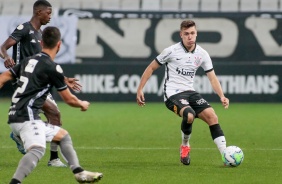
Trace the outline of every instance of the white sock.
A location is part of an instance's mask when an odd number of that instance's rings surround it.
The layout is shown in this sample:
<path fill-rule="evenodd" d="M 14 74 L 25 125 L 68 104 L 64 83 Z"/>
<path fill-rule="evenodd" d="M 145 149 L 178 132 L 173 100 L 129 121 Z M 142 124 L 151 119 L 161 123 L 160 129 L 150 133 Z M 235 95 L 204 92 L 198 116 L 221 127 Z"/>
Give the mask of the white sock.
<path fill-rule="evenodd" d="M 217 145 L 218 149 L 220 152 L 221 154 L 223 152 L 226 147 L 226 143 L 225 136 L 219 136 L 221 137 L 216 137 L 218 138 L 214 139 L 214 143 Z"/>
<path fill-rule="evenodd" d="M 181 130 L 182 140 L 182 145 L 185 146 L 190 146 L 189 142 L 191 135 L 192 134 L 188 135 L 184 134 Z"/>

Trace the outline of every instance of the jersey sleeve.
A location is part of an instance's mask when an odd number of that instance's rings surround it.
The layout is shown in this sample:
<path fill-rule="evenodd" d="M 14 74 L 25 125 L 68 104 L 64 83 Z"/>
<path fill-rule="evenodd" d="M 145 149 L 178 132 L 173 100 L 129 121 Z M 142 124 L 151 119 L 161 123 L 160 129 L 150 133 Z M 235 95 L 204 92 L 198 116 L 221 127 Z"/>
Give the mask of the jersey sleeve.
<path fill-rule="evenodd" d="M 171 54 L 172 54 L 172 52 L 170 48 L 168 48 L 164 49 L 156 58 L 156 61 L 161 65 L 165 64 L 169 59 Z"/>
<path fill-rule="evenodd" d="M 27 34 L 29 34 L 29 30 L 26 24 L 22 24 L 18 25 L 16 29 L 11 33 L 10 37 L 16 41 L 17 42 L 19 42 L 22 38 L 23 37 Z"/>
<path fill-rule="evenodd" d="M 61 91 L 67 88 L 67 86 L 64 80 L 64 76 L 63 71 L 61 67 L 61 66 L 56 64 L 56 65 L 52 67 L 52 69 L 49 73 L 49 77 L 51 84 L 55 86 L 55 88 L 59 91 Z"/>

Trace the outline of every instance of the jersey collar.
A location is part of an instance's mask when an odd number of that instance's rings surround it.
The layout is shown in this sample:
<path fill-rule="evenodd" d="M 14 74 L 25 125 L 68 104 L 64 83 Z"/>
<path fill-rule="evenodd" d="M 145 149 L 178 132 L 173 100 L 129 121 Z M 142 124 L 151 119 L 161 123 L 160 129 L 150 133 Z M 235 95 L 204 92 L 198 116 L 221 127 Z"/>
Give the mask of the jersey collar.
<path fill-rule="evenodd" d="M 195 47 L 194 48 L 191 52 L 187 50 L 187 49 L 183 43 L 183 41 L 180 42 L 180 43 L 183 48 L 185 52 L 190 53 L 194 53 L 197 45 L 195 42 Z"/>
<path fill-rule="evenodd" d="M 41 54 L 50 58 L 51 58 L 50 55 L 44 52 L 41 52 Z"/>

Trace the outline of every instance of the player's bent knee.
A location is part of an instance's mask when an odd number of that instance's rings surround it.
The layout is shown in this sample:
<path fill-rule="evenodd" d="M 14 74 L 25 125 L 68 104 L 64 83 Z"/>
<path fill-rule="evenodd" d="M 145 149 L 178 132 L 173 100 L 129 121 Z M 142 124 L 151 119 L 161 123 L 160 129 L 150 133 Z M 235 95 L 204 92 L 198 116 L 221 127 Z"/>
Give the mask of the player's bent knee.
<path fill-rule="evenodd" d="M 188 120 L 186 121 L 191 124 L 192 124 L 195 118 L 196 114 L 194 110 L 190 107 L 188 107 L 184 109 L 183 114 L 183 120 L 184 118 Z"/>
<path fill-rule="evenodd" d="M 64 137 L 69 134 L 68 131 L 62 128 L 60 128 L 60 129 L 57 133 L 53 138 L 52 141 L 61 141 L 63 137 Z"/>
<path fill-rule="evenodd" d="M 30 148 L 29 153 L 31 153 L 35 155 L 38 159 L 39 160 L 44 156 L 46 148 L 37 146 L 34 146 Z"/>

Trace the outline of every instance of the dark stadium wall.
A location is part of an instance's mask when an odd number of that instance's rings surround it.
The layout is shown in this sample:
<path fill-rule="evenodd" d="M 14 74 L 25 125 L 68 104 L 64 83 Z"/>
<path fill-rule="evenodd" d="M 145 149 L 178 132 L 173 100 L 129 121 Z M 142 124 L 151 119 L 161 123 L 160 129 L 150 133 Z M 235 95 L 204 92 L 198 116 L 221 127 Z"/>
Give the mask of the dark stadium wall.
<path fill-rule="evenodd" d="M 76 59 L 81 63 L 73 64 L 64 64 L 72 62 L 64 61 L 62 65 L 66 76 L 78 78 L 83 86 L 82 92 L 76 93 L 80 98 L 92 101 L 130 101 L 135 102 L 136 89 L 142 74 L 147 65 L 167 46 L 179 41 L 179 25 L 182 19 L 192 19 L 197 22 L 198 34 L 197 42 L 209 52 L 214 64 L 215 69 L 224 91 L 232 102 L 282 102 L 281 86 L 282 57 L 281 36 L 282 20 L 279 13 L 238 13 L 234 14 L 226 13 L 201 13 L 141 12 L 108 12 L 89 10 L 82 11 L 78 10 L 60 10 L 60 15 L 77 15 L 77 34 Z M 144 90 L 147 101 L 163 101 L 162 90 L 164 68 L 160 68 L 151 78 Z M 207 100 L 218 102 L 218 100 L 201 68 L 195 79 L 195 88 L 204 95 Z M 0 91 L 0 97 L 9 97 L 13 94 L 10 84 L 6 84 Z M 54 92 L 55 98 L 59 100 L 56 92 Z"/>
<path fill-rule="evenodd" d="M 69 65 L 62 65 L 64 72 L 67 76 L 71 76 L 77 78 L 83 87 L 81 92 L 75 94 L 82 99 L 93 101 L 105 101 L 128 102 L 135 102 L 136 96 L 136 91 L 142 74 L 147 65 L 145 62 L 139 62 L 141 63 L 129 64 L 125 63 L 121 64 L 114 63 Z M 281 81 L 282 77 L 281 71 L 282 69 L 282 65 L 277 66 L 273 65 L 259 65 L 245 64 L 241 65 L 235 64 L 215 64 L 214 67 L 226 96 L 228 96 L 232 102 L 282 102 L 282 93 L 281 89 L 282 83 Z M 160 67 L 152 76 L 146 85 L 144 90 L 146 101 L 157 102 L 163 102 L 164 67 Z M 208 80 L 202 69 L 199 70 L 195 78 L 195 89 L 198 91 L 209 101 L 219 102 L 218 96 L 214 93 Z M 55 99 L 59 99 L 55 92 Z"/>
<path fill-rule="evenodd" d="M 129 62 L 134 61 L 145 62 L 154 57 L 166 47 L 180 40 L 179 35 L 179 24 L 184 19 L 191 19 L 195 20 L 197 24 L 198 34 L 197 42 L 208 51 L 214 62 L 255 62 L 264 61 L 273 62 L 282 61 L 282 49 L 281 45 L 282 41 L 280 31 L 282 27 L 282 20 L 279 13 L 217 13 L 192 13 L 183 12 L 179 13 L 165 12 L 117 12 L 89 10 L 81 11 L 75 10 L 61 10 L 60 14 L 65 15 L 74 14 L 79 16 L 78 27 L 78 42 L 76 51 L 76 55 L 82 62 L 105 61 L 127 61 Z"/>

